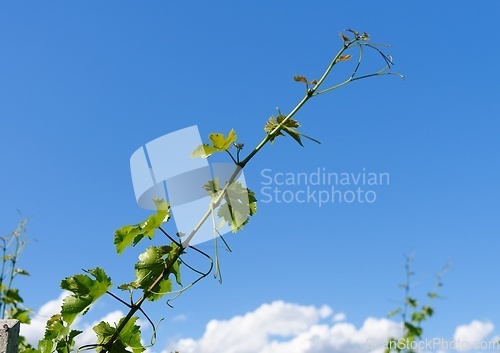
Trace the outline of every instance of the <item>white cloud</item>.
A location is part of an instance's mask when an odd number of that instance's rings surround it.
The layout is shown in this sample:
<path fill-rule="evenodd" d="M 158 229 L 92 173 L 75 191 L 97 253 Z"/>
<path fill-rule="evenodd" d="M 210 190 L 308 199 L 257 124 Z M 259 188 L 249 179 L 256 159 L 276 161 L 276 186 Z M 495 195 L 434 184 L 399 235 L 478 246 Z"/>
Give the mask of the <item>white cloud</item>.
<path fill-rule="evenodd" d="M 346 315 L 343 313 L 338 313 L 334 315 L 332 319 L 333 322 L 340 322 L 346 320 Z"/>
<path fill-rule="evenodd" d="M 269 304 L 263 304 L 255 310 L 226 320 L 212 320 L 207 324 L 205 332 L 201 338 L 180 338 L 168 345 L 162 353 L 169 353 L 177 350 L 183 353 L 350 353 L 366 352 L 377 353 L 382 352 L 388 337 L 399 337 L 401 332 L 401 324 L 386 319 L 367 318 L 359 328 L 347 321 L 345 313 L 336 313 L 328 306 L 319 307 L 298 305 L 281 301 L 276 301 Z M 57 299 L 49 301 L 40 308 L 32 320 L 31 325 L 21 325 L 21 333 L 35 346 L 44 333 L 46 320 L 59 311 L 63 300 L 68 293 L 64 291 Z M 484 342 L 493 331 L 495 326 L 491 323 L 474 320 L 470 324 L 457 326 L 452 340 L 468 343 L 456 346 L 460 351 L 470 350 L 476 345 Z M 87 323 L 77 319 L 73 327 L 84 332 L 75 338 L 78 346 L 95 343 L 95 334 L 91 328 L 101 321 L 116 323 L 124 314 L 121 310 L 116 310 L 91 323 Z M 139 319 L 138 324 L 144 328 L 150 325 L 145 321 Z M 182 321 L 188 318 L 181 314 L 173 321 Z M 146 352 L 158 351 L 159 347 L 154 347 Z"/>
<path fill-rule="evenodd" d="M 468 350 L 473 349 L 474 346 L 479 344 L 485 340 L 487 336 L 491 334 L 494 329 L 494 325 L 489 322 L 482 322 L 477 320 L 473 320 L 470 324 L 458 326 L 455 331 L 453 338 L 455 342 L 462 342 L 456 346 L 460 350 Z"/>
<path fill-rule="evenodd" d="M 332 353 L 340 352 L 345 353 L 355 352 L 382 351 L 381 347 L 390 336 L 397 336 L 400 331 L 400 325 L 389 320 L 383 319 L 368 318 L 358 330 L 353 324 L 338 322 L 331 325 L 321 323 L 321 319 L 331 316 L 333 312 L 330 307 L 324 306 L 320 308 L 312 306 L 303 306 L 277 301 L 270 304 L 265 304 L 253 311 L 241 316 L 236 316 L 228 320 L 213 320 L 208 323 L 204 335 L 198 340 L 191 338 L 181 339 L 167 347 L 164 353 L 177 350 L 183 353 Z M 345 318 L 345 314 L 336 318 Z"/>

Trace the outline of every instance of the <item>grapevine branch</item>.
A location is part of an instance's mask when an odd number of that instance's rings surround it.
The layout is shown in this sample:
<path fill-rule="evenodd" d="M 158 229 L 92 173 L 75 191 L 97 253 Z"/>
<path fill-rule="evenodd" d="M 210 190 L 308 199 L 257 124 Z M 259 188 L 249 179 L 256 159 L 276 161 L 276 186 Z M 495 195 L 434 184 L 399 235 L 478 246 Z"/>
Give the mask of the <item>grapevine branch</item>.
<path fill-rule="evenodd" d="M 304 96 L 286 116 L 280 114 L 275 123 L 271 124 L 271 128 L 266 129 L 267 134 L 244 159 L 240 161 L 240 152 L 243 145 L 235 144 L 237 150 L 236 159 L 228 152 L 235 165 L 235 169 L 222 188 L 213 195 L 207 210 L 193 229 L 183 240 L 175 241 L 159 226 L 169 218 L 168 210 L 163 210 L 161 221 L 154 227 L 145 222 L 134 228 L 143 231 L 143 228 L 148 227 L 147 232 L 153 231 L 158 228 L 173 241 L 168 253 L 161 252 L 162 256 L 159 263 L 162 268 L 156 267 L 160 274 L 148 279 L 144 286 L 142 295 L 138 300 L 134 301 L 131 296 L 130 304 L 107 291 L 111 296 L 129 308 L 128 312 L 111 334 L 95 345 L 88 345 L 79 348 L 96 348 L 99 353 L 115 351 L 119 349 L 115 345 L 120 339 L 122 333 L 129 323 L 137 319 L 134 316 L 138 311 L 145 315 L 150 323 L 153 323 L 142 309 L 143 303 L 158 294 L 158 289 L 171 274 L 178 274 L 177 267 L 182 262 L 181 257 L 187 248 L 192 248 L 210 259 L 211 264 L 210 269 L 207 273 L 195 270 L 201 277 L 194 281 L 190 286 L 196 283 L 210 273 L 213 267 L 213 261 L 208 255 L 191 246 L 190 243 L 203 225 L 218 207 L 228 196 L 229 189 L 237 179 L 241 172 L 260 150 L 283 131 L 290 132 L 288 124 L 299 124 L 291 119 L 311 98 L 341 87 L 358 80 L 376 76 L 391 75 L 404 76 L 388 71 L 393 64 L 392 57 L 383 53 L 379 47 L 384 45 L 369 43 L 367 33 L 361 33 L 348 29 L 354 35 L 353 39 L 341 33 L 340 35 L 344 42 L 342 47 L 329 63 L 319 80 L 309 82 L 302 76 L 293 77 L 295 80 L 306 84 L 306 91 Z M 353 48 L 359 48 L 359 56 L 351 76 L 342 82 L 324 89 L 320 91 L 336 64 L 351 59 L 351 56 L 345 52 Z M 369 74 L 358 76 L 358 71 L 361 65 L 365 48 L 374 50 L 382 56 L 385 66 L 379 70 Z M 151 238 L 151 233 L 139 233 L 123 245 L 124 241 L 117 243 L 117 249 L 120 254 L 125 247 L 133 243 L 133 246 L 146 235 Z M 95 277 L 100 276 L 102 279 L 101 268 L 89 273 Z M 293 131 L 294 135 L 290 134 L 300 145 L 300 133 Z M 63 281 L 66 287 L 73 285 L 74 277 Z M 111 285 L 110 279 L 106 277 L 104 283 L 109 289 Z M 74 319 L 73 315 L 64 321 L 71 323 Z M 153 270 L 149 269 L 147 275 L 151 275 Z M 159 221 L 154 218 L 153 223 Z M 129 289 L 138 287 L 130 286 Z M 73 339 L 69 336 L 69 341 Z"/>
<path fill-rule="evenodd" d="M 344 42 L 343 46 L 333 58 L 320 78 L 312 88 L 308 88 L 305 95 L 277 126 L 250 152 L 248 156 L 241 161 L 237 161 L 230 155 L 236 166 L 232 174 L 218 195 L 211 202 L 207 210 L 198 223 L 191 232 L 179 245 L 174 254 L 169 257 L 162 272 L 152 284 L 134 304 L 130 305 L 130 309 L 125 318 L 117 328 L 114 334 L 104 346 L 106 351 L 110 351 L 112 346 L 127 323 L 140 308 L 143 303 L 153 291 L 153 290 L 162 280 L 170 275 L 172 267 L 179 259 L 194 237 L 213 212 L 221 203 L 224 199 L 230 186 L 237 178 L 241 171 L 254 157 L 286 124 L 311 98 L 346 85 L 357 80 L 383 75 L 396 75 L 404 78 L 401 74 L 385 71 L 393 65 L 392 58 L 381 51 L 377 46 L 368 42 L 360 35 L 356 32 L 354 38 Z M 347 80 L 321 91 L 319 90 L 331 72 L 335 65 L 342 61 L 347 57 L 343 53 L 354 47 L 359 47 L 359 59 L 352 74 Z M 356 77 L 359 68 L 363 59 L 363 48 L 365 47 L 376 50 L 382 57 L 386 65 L 381 69 L 373 73 Z"/>

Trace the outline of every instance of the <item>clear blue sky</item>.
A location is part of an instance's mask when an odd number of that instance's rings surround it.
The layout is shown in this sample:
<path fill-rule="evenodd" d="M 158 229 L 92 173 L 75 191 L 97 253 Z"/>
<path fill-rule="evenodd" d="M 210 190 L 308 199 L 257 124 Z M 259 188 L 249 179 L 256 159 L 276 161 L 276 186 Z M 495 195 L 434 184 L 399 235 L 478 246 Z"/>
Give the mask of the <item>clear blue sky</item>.
<path fill-rule="evenodd" d="M 497 69 L 500 4 L 494 1 L 468 2 L 366 1 L 354 2 L 178 2 L 150 1 L 146 3 L 126 2 L 2 2 L 0 13 L 0 235 L 15 227 L 18 209 L 30 218 L 28 246 L 21 264 L 32 276 L 17 283 L 28 306 L 36 309 L 59 295 L 59 280 L 89 267 L 104 266 L 116 284 L 131 280 L 135 251 L 118 258 L 113 249 L 113 231 L 122 225 L 138 222 L 149 213 L 136 206 L 128 162 L 135 149 L 160 136 L 196 124 L 204 137 L 214 131 L 226 132 L 234 128 L 247 153 L 263 136 L 263 125 L 277 107 L 287 113 L 302 96 L 304 87 L 292 80 L 294 74 L 317 78 L 342 44 L 337 32 L 349 27 L 370 33 L 373 41 L 394 44 L 388 50 L 406 81 L 393 77 L 376 78 L 356 83 L 312 100 L 297 116 L 303 132 L 323 142 L 320 146 L 307 140 L 303 149 L 288 137 L 266 147 L 245 169 L 247 182 L 260 200 L 258 213 L 243 231 L 227 238 L 234 253 L 221 255 L 224 284 L 208 279 L 182 296 L 171 310 L 161 302 L 154 307 L 155 315 L 168 317 L 162 328 L 166 336 L 199 337 L 209 319 L 225 319 L 254 310 L 259 305 L 277 300 L 304 305 L 328 305 L 358 326 L 369 316 L 384 317 L 402 296 L 397 286 L 403 279 L 403 254 L 414 252 L 419 283 L 415 290 L 424 292 L 433 286 L 435 275 L 449 259 L 453 266 L 444 278 L 443 299 L 435 303 L 436 315 L 427 325 L 427 335 L 452 336 L 456 327 L 477 320 L 491 321 L 500 335 L 500 286 L 498 282 L 500 171 L 499 73 Z M 272 169 L 272 173 L 313 172 L 320 168 L 332 172 L 384 172 L 390 175 L 390 184 L 376 187 L 377 201 L 370 204 L 265 203 L 263 170 Z M 168 319 L 183 313 L 189 321 L 173 324 Z"/>

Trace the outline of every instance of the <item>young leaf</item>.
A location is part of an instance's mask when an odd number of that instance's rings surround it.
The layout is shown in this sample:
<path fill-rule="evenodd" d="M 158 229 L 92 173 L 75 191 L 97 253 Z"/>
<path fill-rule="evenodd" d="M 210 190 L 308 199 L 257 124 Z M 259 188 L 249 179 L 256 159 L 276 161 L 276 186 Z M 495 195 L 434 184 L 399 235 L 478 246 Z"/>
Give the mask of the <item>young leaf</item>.
<path fill-rule="evenodd" d="M 19 290 L 17 289 L 7 289 L 3 294 L 3 296 L 2 301 L 7 304 L 15 304 L 22 303 L 23 301 L 19 294 Z"/>
<path fill-rule="evenodd" d="M 203 158 L 207 158 L 214 153 L 218 152 L 220 151 L 216 148 L 207 144 L 201 144 L 203 145 L 199 145 L 193 152 L 192 151 L 191 158 L 196 158 L 200 157 Z"/>
<path fill-rule="evenodd" d="M 400 308 L 397 309 L 388 313 L 388 316 L 391 317 L 392 317 L 401 313 L 402 311 L 402 309 Z"/>
<path fill-rule="evenodd" d="M 194 158 L 200 157 L 203 158 L 208 158 L 213 154 L 219 152 L 223 152 L 229 150 L 238 137 L 237 136 L 233 128 L 228 134 L 227 138 L 221 133 L 213 133 L 208 136 L 213 145 L 203 144 L 199 146 L 191 153 L 191 157 Z"/>
<path fill-rule="evenodd" d="M 269 118 L 265 125 L 264 129 L 267 134 L 271 135 L 270 142 L 273 143 L 276 136 L 284 136 L 281 130 L 285 127 L 292 129 L 298 128 L 300 125 L 295 119 L 289 119 L 283 124 L 280 126 L 286 116 L 280 114 L 276 118 L 273 116 Z M 275 131 L 273 130 L 278 129 Z"/>
<path fill-rule="evenodd" d="M 61 315 L 59 314 L 54 315 L 47 321 L 45 333 L 43 339 L 39 341 L 37 351 L 41 353 L 51 353 L 55 351 L 59 353 L 69 353 L 74 345 L 74 337 L 82 332 L 74 330 L 70 331 L 68 326 L 66 326 Z"/>
<path fill-rule="evenodd" d="M 19 352 L 22 353 L 43 353 L 40 350 L 32 348 L 22 349 L 21 346 Z M 26 339 L 22 336 L 20 336 L 20 340 L 22 338 Z"/>
<path fill-rule="evenodd" d="M 305 76 L 299 76 L 297 75 L 293 77 L 294 81 L 299 82 L 306 83 L 307 85 L 308 81 Z"/>
<path fill-rule="evenodd" d="M 306 77 L 304 76 L 299 76 L 297 75 L 293 77 L 294 81 L 303 83 L 308 84 L 313 84 L 313 85 L 317 84 L 317 80 L 308 81 Z"/>
<path fill-rule="evenodd" d="M 422 333 L 422 328 L 414 325 L 408 322 L 405 322 L 404 325 L 407 330 L 407 337 L 411 339 L 420 338 Z"/>
<path fill-rule="evenodd" d="M 428 305 L 427 305 L 423 307 L 422 308 L 422 312 L 426 315 L 430 317 L 431 316 L 434 314 L 434 309 Z"/>
<path fill-rule="evenodd" d="M 44 353 L 52 353 L 54 350 L 54 342 L 51 340 L 41 339 L 38 344 L 38 348 L 37 352 Z"/>
<path fill-rule="evenodd" d="M 203 189 L 207 191 L 208 195 L 212 197 L 212 198 L 216 197 L 221 189 L 219 183 L 217 176 L 215 179 L 211 180 L 209 180 L 204 186 L 203 184 Z"/>
<path fill-rule="evenodd" d="M 341 39 L 345 42 L 349 41 L 350 39 L 350 38 L 341 32 L 339 32 L 339 35 Z"/>
<path fill-rule="evenodd" d="M 221 205 L 217 213 L 218 217 L 224 219 L 227 224 L 231 226 L 232 232 L 236 232 L 248 223 L 250 217 L 257 212 L 257 201 L 254 192 L 247 188 L 244 188 L 242 184 L 236 181 L 229 186 L 224 202 Z"/>
<path fill-rule="evenodd" d="M 45 340 L 56 340 L 67 335 L 69 331 L 65 325 L 60 314 L 55 314 L 47 321 L 46 326 L 44 337 Z"/>
<path fill-rule="evenodd" d="M 22 275 L 29 276 L 29 273 L 26 271 L 22 269 L 18 268 L 16 268 L 14 272 L 16 274 Z"/>
<path fill-rule="evenodd" d="M 352 55 L 348 54 L 349 55 L 340 55 L 337 60 L 338 61 L 347 61 L 351 59 Z"/>
<path fill-rule="evenodd" d="M 283 131 L 289 135 L 302 146 L 301 136 L 311 140 L 317 143 L 321 143 L 315 139 L 301 133 L 296 130 L 300 126 L 298 122 L 293 119 L 289 119 L 283 123 L 286 116 L 280 114 L 276 117 L 271 117 L 265 125 L 264 129 L 268 135 L 271 135 L 270 142 L 273 143 L 276 136 L 284 136 Z M 272 133 L 277 127 L 279 129 Z"/>
<path fill-rule="evenodd" d="M 237 136 L 234 130 L 232 128 L 227 137 L 224 137 L 224 135 L 220 133 L 213 133 L 209 135 L 209 137 L 212 143 L 214 148 L 224 151 L 229 149 L 236 140 Z"/>
<path fill-rule="evenodd" d="M 163 223 L 168 221 L 170 217 L 170 208 L 169 203 L 161 199 L 154 199 L 157 210 L 157 212 L 149 217 L 144 221 L 138 224 L 125 226 L 115 231 L 114 243 L 116 246 L 117 253 L 121 254 L 130 245 L 134 246 L 146 236 L 151 240 L 154 236 L 155 230 L 159 228 Z"/>
<path fill-rule="evenodd" d="M 416 308 L 418 305 L 418 303 L 416 299 L 409 297 L 406 300 L 406 301 L 412 308 Z"/>
<path fill-rule="evenodd" d="M 426 317 L 425 313 L 419 312 L 413 312 L 411 316 L 411 318 L 412 322 L 419 323 L 425 320 L 426 318 Z"/>
<path fill-rule="evenodd" d="M 66 278 L 61 283 L 61 288 L 72 292 L 73 294 L 68 296 L 64 299 L 61 311 L 62 318 L 69 326 L 77 316 L 85 314 L 92 304 L 109 290 L 112 285 L 111 280 L 101 268 L 94 268 L 96 269 L 85 271 L 91 275 L 94 279 L 87 275 L 80 274 Z"/>
<path fill-rule="evenodd" d="M 345 30 L 348 31 L 354 34 L 354 35 L 357 39 L 359 36 L 359 32 L 355 30 L 349 28 Z"/>

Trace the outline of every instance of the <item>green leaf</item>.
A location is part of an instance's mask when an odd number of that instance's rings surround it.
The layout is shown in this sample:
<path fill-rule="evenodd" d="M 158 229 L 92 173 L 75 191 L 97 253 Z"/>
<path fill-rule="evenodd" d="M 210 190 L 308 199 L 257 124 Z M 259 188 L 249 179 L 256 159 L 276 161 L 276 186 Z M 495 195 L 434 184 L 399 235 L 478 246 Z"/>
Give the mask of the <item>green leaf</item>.
<path fill-rule="evenodd" d="M 9 304 L 15 304 L 22 303 L 23 301 L 19 294 L 19 290 L 17 289 L 9 289 L 4 292 L 4 296 L 2 299 L 4 303 Z"/>
<path fill-rule="evenodd" d="M 416 299 L 408 297 L 406 300 L 406 301 L 412 308 L 416 308 L 418 305 L 418 303 Z"/>
<path fill-rule="evenodd" d="M 68 351 L 67 349 L 62 349 L 67 347 L 68 338 L 67 336 L 71 334 L 68 327 L 65 324 L 60 314 L 53 315 L 47 322 L 45 333 L 43 339 L 39 341 L 38 346 L 38 350 L 42 353 L 51 353 L 55 350 L 61 353 L 64 353 Z M 71 347 L 71 342 L 74 346 L 74 341 L 69 340 L 70 342 L 70 349 Z"/>
<path fill-rule="evenodd" d="M 50 340 L 43 339 L 39 341 L 38 346 L 38 351 L 42 353 L 52 353 L 54 349 L 54 342 L 51 340 Z"/>
<path fill-rule="evenodd" d="M 416 338 L 420 338 L 422 333 L 422 328 L 420 327 L 415 326 L 408 322 L 405 322 L 404 325 L 407 331 L 407 335 L 406 335 L 410 340 L 414 340 Z"/>
<path fill-rule="evenodd" d="M 93 303 L 110 289 L 112 285 L 111 280 L 101 268 L 94 268 L 96 269 L 85 271 L 91 275 L 94 279 L 87 275 L 80 274 L 64 279 L 61 283 L 61 288 L 72 292 L 73 294 L 66 297 L 63 302 L 61 312 L 63 320 L 69 325 L 72 323 L 77 316 L 85 314 Z"/>
<path fill-rule="evenodd" d="M 22 269 L 18 268 L 16 268 L 14 272 L 15 274 L 26 275 L 24 276 L 29 276 L 29 273 L 26 271 Z"/>
<path fill-rule="evenodd" d="M 257 212 L 257 201 L 254 192 L 249 189 L 244 187 L 239 181 L 234 181 L 229 187 L 225 196 L 224 201 L 220 206 L 217 213 L 218 217 L 222 218 L 231 227 L 232 232 L 236 232 L 249 222 L 249 218 Z"/>
<path fill-rule="evenodd" d="M 46 324 L 46 328 L 44 336 L 44 340 L 56 340 L 61 337 L 63 337 L 67 335 L 69 331 L 65 325 L 60 314 L 55 314 L 48 320 Z"/>
<path fill-rule="evenodd" d="M 411 320 L 413 321 L 411 322 L 419 323 L 425 320 L 426 317 L 425 313 L 419 312 L 413 312 L 411 316 L 412 316 Z"/>
<path fill-rule="evenodd" d="M 43 353 L 40 350 L 32 348 L 30 348 L 23 350 L 19 351 L 19 353 Z"/>
<path fill-rule="evenodd" d="M 134 353 L 142 353 L 145 349 L 142 345 L 140 335 L 141 335 L 140 326 L 135 324 L 138 318 L 139 317 L 132 317 L 126 324 L 123 329 L 119 334 L 117 340 L 113 344 L 109 352 L 123 353 L 128 352 L 127 347 L 131 348 Z M 98 342 L 102 345 L 95 348 L 98 353 L 106 350 L 103 346 L 107 344 L 116 331 L 116 328 L 103 321 L 102 321 L 92 329 L 97 334 Z M 120 326 L 124 319 L 122 317 L 117 325 Z"/>
<path fill-rule="evenodd" d="M 422 312 L 426 315 L 430 317 L 431 316 L 434 314 L 434 309 L 431 307 L 427 305 L 427 306 L 422 307 Z"/>
<path fill-rule="evenodd" d="M 430 292 L 427 294 L 429 298 L 433 299 L 439 296 L 438 295 L 436 292 Z"/>
<path fill-rule="evenodd" d="M 295 129 L 287 127 L 285 127 L 282 129 L 286 132 L 296 141 L 303 147 L 303 145 L 301 141 L 300 134 L 300 133 L 295 130 Z"/>
<path fill-rule="evenodd" d="M 398 309 L 397 309 L 393 311 L 389 312 L 388 316 L 391 317 L 392 317 L 401 313 L 402 311 L 402 309 L 400 308 Z"/>
<path fill-rule="evenodd" d="M 138 318 L 139 317 L 132 317 L 127 323 L 124 327 L 119 336 L 121 340 L 126 346 L 131 348 L 134 353 L 139 353 L 145 350 L 141 343 L 141 335 L 140 326 L 135 324 Z M 118 323 L 120 324 L 122 320 Z"/>
<path fill-rule="evenodd" d="M 176 244 L 172 242 L 172 246 L 154 246 L 150 247 L 139 256 L 139 262 L 135 264 L 136 278 L 135 282 L 123 285 L 118 288 L 123 289 L 129 290 L 139 288 L 147 290 L 153 286 L 151 294 L 148 295 L 147 300 L 154 301 L 159 299 L 172 290 L 172 281 L 168 278 L 170 274 L 174 274 L 177 282 L 180 284 L 180 262 L 176 260 L 170 269 L 167 269 L 169 259 L 173 257 L 177 250 Z M 161 276 L 162 278 L 159 282 L 153 285 Z"/>
<path fill-rule="evenodd" d="M 20 321 L 21 323 L 26 324 L 30 324 L 31 320 L 30 315 L 30 310 L 28 309 L 20 309 L 16 307 L 10 307 L 7 312 L 7 317 L 11 318 L 12 319 L 16 319 Z"/>
<path fill-rule="evenodd" d="M 170 207 L 168 202 L 160 199 L 154 199 L 157 208 L 157 212 L 149 217 L 141 223 L 134 225 L 127 225 L 115 231 L 114 243 L 116 246 L 117 253 L 121 254 L 127 247 L 131 245 L 135 246 L 141 240 L 146 236 L 150 239 L 154 238 L 154 233 L 163 223 L 168 221 L 170 217 Z"/>

